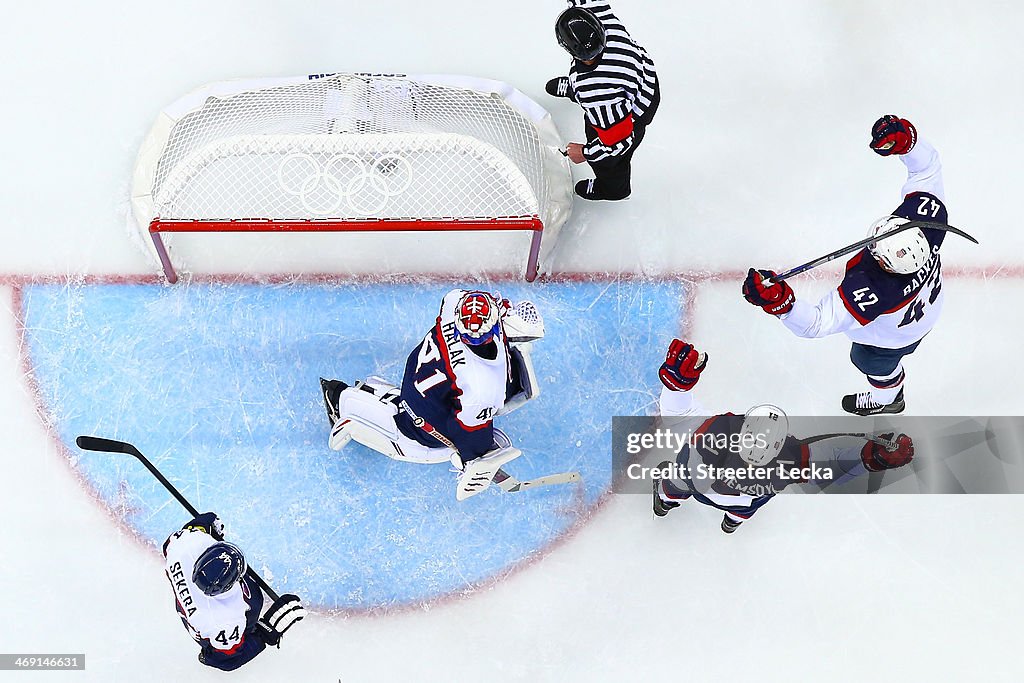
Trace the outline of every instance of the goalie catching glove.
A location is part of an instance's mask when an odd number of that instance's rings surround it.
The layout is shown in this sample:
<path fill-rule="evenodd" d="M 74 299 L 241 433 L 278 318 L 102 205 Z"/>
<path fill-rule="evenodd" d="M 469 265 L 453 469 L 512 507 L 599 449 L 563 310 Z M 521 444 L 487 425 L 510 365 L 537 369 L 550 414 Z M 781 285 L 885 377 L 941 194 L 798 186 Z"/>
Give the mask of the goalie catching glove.
<path fill-rule="evenodd" d="M 543 338 L 545 334 L 543 319 L 535 305 L 529 301 L 522 301 L 514 305 L 507 299 L 500 299 L 500 306 L 502 325 L 506 338 L 510 344 L 524 343 L 538 340 Z"/>
<path fill-rule="evenodd" d="M 692 344 L 686 343 L 678 339 L 673 339 L 666 354 L 666 359 L 659 370 L 659 377 L 662 383 L 669 389 L 673 391 L 688 391 L 695 386 L 707 363 L 707 354 L 697 351 Z"/>
<path fill-rule="evenodd" d="M 271 606 L 269 610 L 259 619 L 260 632 L 265 643 L 269 646 L 278 646 L 283 635 L 296 623 L 302 620 L 307 612 L 301 604 L 299 597 L 293 594 L 286 594 L 280 596 Z"/>

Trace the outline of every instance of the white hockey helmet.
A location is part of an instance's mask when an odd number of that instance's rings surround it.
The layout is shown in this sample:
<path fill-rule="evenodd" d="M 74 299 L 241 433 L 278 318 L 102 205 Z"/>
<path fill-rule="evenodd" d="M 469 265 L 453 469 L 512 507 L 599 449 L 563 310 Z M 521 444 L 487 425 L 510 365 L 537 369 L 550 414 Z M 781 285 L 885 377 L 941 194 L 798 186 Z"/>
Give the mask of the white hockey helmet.
<path fill-rule="evenodd" d="M 497 302 L 489 293 L 477 290 L 466 292 L 460 299 L 455 310 L 455 325 L 458 336 L 465 343 L 471 346 L 476 346 L 485 344 L 493 339 L 500 329 L 500 308 Z"/>
<path fill-rule="evenodd" d="M 882 240 L 869 244 L 868 249 L 872 256 L 884 270 L 892 273 L 905 275 L 915 273 L 926 264 L 930 256 L 930 245 L 920 228 L 912 228 Z M 890 215 L 874 221 L 867 236 L 872 237 L 889 231 L 909 222 L 907 218 Z"/>
<path fill-rule="evenodd" d="M 789 422 L 786 413 L 776 406 L 769 404 L 761 404 L 753 407 L 746 412 L 741 430 L 741 441 L 739 445 L 739 455 L 744 462 L 755 467 L 761 467 L 767 464 L 780 453 L 789 434 Z"/>

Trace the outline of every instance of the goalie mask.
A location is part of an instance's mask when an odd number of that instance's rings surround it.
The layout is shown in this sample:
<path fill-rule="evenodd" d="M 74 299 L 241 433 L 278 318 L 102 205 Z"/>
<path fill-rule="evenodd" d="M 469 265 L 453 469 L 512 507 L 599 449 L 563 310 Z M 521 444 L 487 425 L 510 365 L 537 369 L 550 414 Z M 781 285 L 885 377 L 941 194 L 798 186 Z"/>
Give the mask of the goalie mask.
<path fill-rule="evenodd" d="M 489 342 L 500 332 L 500 324 L 499 305 L 490 294 L 480 291 L 467 292 L 460 300 L 455 310 L 455 327 L 458 336 L 463 343 L 472 346 L 479 346 Z"/>
<path fill-rule="evenodd" d="M 752 407 L 745 415 L 742 427 L 739 455 L 744 462 L 755 467 L 763 467 L 779 455 L 789 434 L 788 416 L 779 408 L 770 404 L 763 404 Z"/>
<path fill-rule="evenodd" d="M 930 245 L 920 228 L 913 228 L 868 245 L 869 252 L 884 270 L 891 273 L 903 275 L 915 273 L 926 265 L 930 257 Z M 869 238 L 892 230 L 909 222 L 906 218 L 889 215 L 874 222 L 869 231 Z"/>

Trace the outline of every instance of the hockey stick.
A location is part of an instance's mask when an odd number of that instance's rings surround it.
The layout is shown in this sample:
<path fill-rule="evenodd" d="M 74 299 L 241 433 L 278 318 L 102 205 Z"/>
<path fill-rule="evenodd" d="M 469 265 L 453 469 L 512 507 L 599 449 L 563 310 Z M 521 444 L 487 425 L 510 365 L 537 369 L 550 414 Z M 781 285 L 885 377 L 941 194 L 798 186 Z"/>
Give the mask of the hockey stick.
<path fill-rule="evenodd" d="M 499 469 L 493 480 L 504 492 L 511 493 L 542 486 L 567 484 L 581 481 L 581 476 L 579 472 L 567 472 L 548 475 L 529 480 L 522 481 L 510 475 L 503 470 Z"/>
<path fill-rule="evenodd" d="M 896 437 L 899 432 L 893 429 L 893 437 L 890 441 L 877 434 L 865 433 L 839 433 L 825 434 L 796 440 L 799 445 L 806 445 L 833 438 L 849 437 L 860 438 L 882 445 L 888 451 L 893 451 L 897 449 Z M 874 471 L 869 471 L 869 488 L 873 488 L 873 492 L 878 490 L 883 474 L 892 470 Z M 920 475 L 920 461 L 915 459 L 910 462 L 910 469 L 915 476 Z M 831 484 L 822 485 L 823 488 Z"/>
<path fill-rule="evenodd" d="M 160 482 L 185 509 L 195 517 L 201 515 L 198 511 L 156 467 L 132 444 L 125 442 L 91 436 L 78 436 L 75 443 L 81 449 L 90 451 L 128 454 L 139 460 Z M 251 567 L 247 567 L 246 573 L 274 602 L 279 599 L 278 594 Z"/>
<path fill-rule="evenodd" d="M 890 440 L 878 435 L 867 433 L 834 433 L 830 434 L 825 434 L 798 440 L 799 445 L 809 445 L 821 441 L 834 438 L 847 437 L 861 438 L 884 446 L 887 450 L 892 451 L 897 448 L 897 444 L 894 438 Z"/>
<path fill-rule="evenodd" d="M 923 221 L 910 221 L 881 235 L 866 238 L 835 251 L 776 275 L 771 278 L 771 282 L 779 282 L 812 269 L 843 256 L 855 252 L 872 243 L 880 241 L 904 231 L 916 228 L 925 228 L 945 231 L 954 233 L 978 245 L 978 240 L 964 231 L 949 225 Z"/>
<path fill-rule="evenodd" d="M 510 475 L 499 467 L 491 481 L 496 484 L 505 492 L 516 492 L 541 486 L 566 484 L 579 481 L 581 477 L 578 472 L 568 472 L 549 475 L 526 481 L 522 481 Z M 418 417 L 409 407 L 407 403 L 403 401 L 399 407 L 412 417 L 415 424 L 458 455 L 459 451 L 455 444 L 443 434 L 423 419 Z"/>

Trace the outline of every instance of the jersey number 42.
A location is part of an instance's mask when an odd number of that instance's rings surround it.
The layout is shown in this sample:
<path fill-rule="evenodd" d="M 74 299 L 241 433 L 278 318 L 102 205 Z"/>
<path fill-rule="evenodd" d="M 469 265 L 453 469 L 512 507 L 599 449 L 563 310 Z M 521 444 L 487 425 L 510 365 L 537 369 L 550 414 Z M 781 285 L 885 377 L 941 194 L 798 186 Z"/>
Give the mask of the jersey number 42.
<path fill-rule="evenodd" d="M 923 318 L 925 314 L 926 301 L 920 297 L 908 307 L 907 311 L 898 327 L 903 327 L 911 324 Z M 939 277 L 939 269 L 936 267 L 925 286 L 931 286 L 931 291 L 927 300 L 927 304 L 933 304 L 937 298 L 941 290 L 942 283 Z"/>

